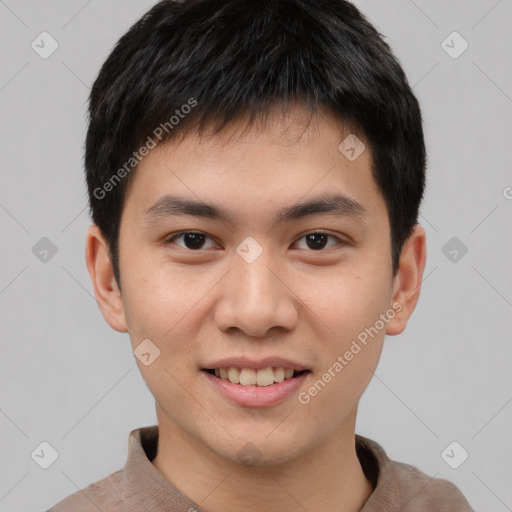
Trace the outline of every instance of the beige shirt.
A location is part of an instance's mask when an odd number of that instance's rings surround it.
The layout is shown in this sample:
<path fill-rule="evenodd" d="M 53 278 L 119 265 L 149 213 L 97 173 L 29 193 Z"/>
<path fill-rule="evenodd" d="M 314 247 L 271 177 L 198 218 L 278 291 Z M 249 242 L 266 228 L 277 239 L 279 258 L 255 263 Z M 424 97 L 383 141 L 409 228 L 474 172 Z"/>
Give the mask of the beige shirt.
<path fill-rule="evenodd" d="M 205 510 L 178 491 L 151 463 L 157 452 L 158 440 L 158 425 L 141 428 L 131 431 L 129 437 L 127 461 L 123 469 L 71 495 L 46 512 L 131 512 L 205 512 Z M 356 451 L 365 475 L 374 487 L 374 491 L 363 507 L 360 512 L 475 512 L 456 486 L 447 480 L 432 478 L 410 465 L 394 461 L 388 458 L 383 448 L 375 442 L 356 434 Z"/>

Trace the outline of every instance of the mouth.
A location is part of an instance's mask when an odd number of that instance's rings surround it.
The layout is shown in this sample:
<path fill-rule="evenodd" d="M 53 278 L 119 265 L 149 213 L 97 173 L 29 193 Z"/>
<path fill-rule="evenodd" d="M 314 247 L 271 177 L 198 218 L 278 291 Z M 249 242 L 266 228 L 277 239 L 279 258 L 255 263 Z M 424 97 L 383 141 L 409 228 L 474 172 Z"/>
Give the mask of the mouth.
<path fill-rule="evenodd" d="M 246 408 L 270 408 L 275 407 L 287 401 L 306 385 L 312 370 L 303 363 L 282 357 L 270 356 L 260 359 L 254 359 L 242 356 L 213 360 L 205 363 L 200 372 L 204 377 L 204 382 L 215 395 L 220 397 L 232 404 Z"/>
<path fill-rule="evenodd" d="M 282 367 L 268 367 L 260 369 L 241 367 L 230 366 L 221 368 L 204 368 L 203 371 L 221 380 L 227 381 L 232 384 L 247 387 L 265 387 L 281 383 L 288 380 L 300 378 L 311 370 L 306 369 L 298 370 L 298 369 Z"/>

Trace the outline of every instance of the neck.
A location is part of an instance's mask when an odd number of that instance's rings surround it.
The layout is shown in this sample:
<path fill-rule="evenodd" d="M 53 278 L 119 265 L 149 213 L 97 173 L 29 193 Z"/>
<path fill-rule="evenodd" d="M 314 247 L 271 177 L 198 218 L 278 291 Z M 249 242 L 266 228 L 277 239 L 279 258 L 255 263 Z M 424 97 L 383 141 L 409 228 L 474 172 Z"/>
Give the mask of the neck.
<path fill-rule="evenodd" d="M 245 466 L 220 456 L 181 429 L 164 414 L 159 414 L 159 432 L 158 453 L 152 463 L 176 488 L 190 499 L 210 512 L 235 512 L 242 508 L 246 512 L 269 510 L 277 512 L 287 512 L 293 510 L 306 510 L 310 512 L 359 512 L 373 492 L 373 488 L 365 476 L 355 450 L 355 413 L 348 426 L 344 425 L 320 445 L 289 462 L 272 466 Z"/>

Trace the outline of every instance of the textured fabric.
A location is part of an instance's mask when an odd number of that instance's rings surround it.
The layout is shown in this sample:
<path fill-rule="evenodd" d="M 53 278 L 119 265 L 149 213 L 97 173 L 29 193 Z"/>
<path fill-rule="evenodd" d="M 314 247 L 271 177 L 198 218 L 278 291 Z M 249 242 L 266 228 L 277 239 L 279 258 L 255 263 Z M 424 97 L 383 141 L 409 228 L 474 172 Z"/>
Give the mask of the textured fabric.
<path fill-rule="evenodd" d="M 76 492 L 57 504 L 47 512 L 130 512 L 188 512 L 192 509 L 198 512 L 207 512 L 176 489 L 151 463 L 157 452 L 158 440 L 158 425 L 141 428 L 131 431 L 129 437 L 127 461 L 124 468 L 82 490 Z M 456 486 L 447 480 L 432 478 L 412 466 L 389 459 L 382 447 L 370 439 L 356 435 L 356 452 L 366 476 L 373 486 L 374 491 L 363 507 L 360 512 L 474 512 L 465 498 Z"/>

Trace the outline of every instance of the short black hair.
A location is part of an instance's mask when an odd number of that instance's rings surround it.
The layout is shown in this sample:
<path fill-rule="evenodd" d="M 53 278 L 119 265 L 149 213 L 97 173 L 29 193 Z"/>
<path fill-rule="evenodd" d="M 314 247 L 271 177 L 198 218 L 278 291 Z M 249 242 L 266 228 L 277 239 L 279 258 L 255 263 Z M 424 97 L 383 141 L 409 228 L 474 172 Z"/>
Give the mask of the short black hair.
<path fill-rule="evenodd" d="M 116 281 L 120 287 L 118 243 L 120 222 L 127 188 L 134 176 L 137 164 L 149 148 L 192 130 L 202 131 L 213 125 L 217 133 L 230 122 L 249 114 L 250 123 L 264 119 L 271 110 L 300 102 L 311 114 L 325 107 L 338 119 L 360 131 L 370 144 L 373 175 L 386 203 L 390 224 L 393 273 L 397 271 L 402 248 L 416 224 L 425 185 L 426 156 L 420 107 L 402 68 L 383 37 L 355 6 L 343 0 L 162 0 L 154 6 L 121 37 L 102 66 L 89 96 L 89 123 L 85 148 L 85 167 L 91 217 L 107 240 Z"/>

